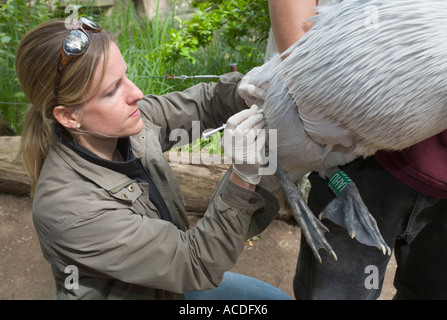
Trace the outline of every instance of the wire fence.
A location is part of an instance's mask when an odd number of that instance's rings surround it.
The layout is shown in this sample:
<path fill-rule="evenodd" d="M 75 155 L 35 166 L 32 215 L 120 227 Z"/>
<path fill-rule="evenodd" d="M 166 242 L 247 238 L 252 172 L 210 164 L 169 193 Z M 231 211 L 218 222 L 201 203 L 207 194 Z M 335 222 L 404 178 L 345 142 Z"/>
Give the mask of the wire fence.
<path fill-rule="evenodd" d="M 214 79 L 212 78 L 217 79 L 221 77 L 221 75 L 183 75 L 177 76 L 174 74 L 170 75 L 168 74 L 164 76 L 151 76 L 133 75 L 129 75 L 129 77 L 134 78 L 160 79 L 171 80 L 179 80 L 184 81 L 188 79 Z M 2 105 L 18 105 L 25 106 L 29 104 L 29 103 L 14 102 L 4 101 L 0 101 L 1 106 Z M 237 64 L 235 63 L 231 63 L 230 66 L 230 72 L 237 71 Z M 15 72 L 15 69 L 0 69 L 0 71 L 8 71 Z"/>

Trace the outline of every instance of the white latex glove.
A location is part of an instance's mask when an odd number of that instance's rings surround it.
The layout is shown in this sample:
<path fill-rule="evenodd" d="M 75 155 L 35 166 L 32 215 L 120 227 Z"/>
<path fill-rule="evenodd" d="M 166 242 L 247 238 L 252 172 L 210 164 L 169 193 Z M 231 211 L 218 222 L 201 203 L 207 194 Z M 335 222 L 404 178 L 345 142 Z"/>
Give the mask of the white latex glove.
<path fill-rule="evenodd" d="M 228 119 L 224 132 L 223 138 L 221 142 L 226 155 L 232 159 L 233 167 L 233 172 L 245 181 L 254 185 L 259 183 L 261 179 L 259 172 L 259 168 L 263 165 L 263 155 L 266 137 L 264 127 L 264 119 L 263 114 L 258 112 L 259 110 L 258 105 L 254 105 L 249 109 L 244 110 L 234 115 Z"/>
<path fill-rule="evenodd" d="M 244 76 L 241 80 L 238 90 L 239 95 L 243 98 L 245 102 L 249 107 L 253 105 L 262 105 L 264 101 L 264 97 L 269 84 L 269 79 L 260 79 L 259 75 L 262 70 L 262 67 L 255 67 Z M 259 80 L 262 82 L 255 83 Z"/>
<path fill-rule="evenodd" d="M 264 98 L 267 90 L 272 79 L 276 74 L 274 70 L 282 61 L 280 55 L 276 53 L 269 61 L 258 67 L 256 67 L 249 71 L 242 79 L 238 88 L 238 93 L 244 100 L 250 108 L 254 103 L 260 108 L 264 102 Z"/>

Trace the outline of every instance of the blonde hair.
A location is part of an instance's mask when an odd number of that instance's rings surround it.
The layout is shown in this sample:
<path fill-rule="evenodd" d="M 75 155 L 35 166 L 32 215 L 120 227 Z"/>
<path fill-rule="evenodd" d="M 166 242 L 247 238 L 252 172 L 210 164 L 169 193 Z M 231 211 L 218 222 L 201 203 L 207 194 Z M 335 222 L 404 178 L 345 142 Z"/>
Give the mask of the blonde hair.
<path fill-rule="evenodd" d="M 53 114 L 55 97 L 54 92 L 56 73 L 61 48 L 68 31 L 62 18 L 42 23 L 27 33 L 19 44 L 16 55 L 16 71 L 22 87 L 31 104 L 26 113 L 24 120 L 21 147 L 21 155 L 23 163 L 30 179 L 31 187 L 31 195 L 33 195 L 42 167 L 51 143 L 51 136 L 50 123 L 54 121 Z M 77 110 L 96 93 L 103 77 L 92 93 L 87 96 L 87 92 L 92 84 L 94 72 L 101 59 L 105 59 L 104 68 L 107 63 L 109 45 L 113 40 L 109 34 L 103 31 L 96 33 L 87 31 L 90 37 L 90 45 L 84 54 L 69 62 L 64 70 L 57 99 L 57 105 L 61 105 L 71 107 Z M 102 75 L 105 71 L 103 68 Z"/>

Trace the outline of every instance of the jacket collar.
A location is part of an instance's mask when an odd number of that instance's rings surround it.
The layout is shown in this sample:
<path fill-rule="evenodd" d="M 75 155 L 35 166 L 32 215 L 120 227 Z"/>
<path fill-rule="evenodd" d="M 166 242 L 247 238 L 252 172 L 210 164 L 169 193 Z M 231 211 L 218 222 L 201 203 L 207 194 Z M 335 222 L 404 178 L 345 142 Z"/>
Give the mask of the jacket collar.
<path fill-rule="evenodd" d="M 120 172 L 115 171 L 103 165 L 106 161 L 113 165 L 115 162 L 102 159 L 83 147 L 75 143 L 71 136 L 62 126 L 52 124 L 52 136 L 53 146 L 55 150 L 64 160 L 68 164 L 77 172 L 86 178 L 90 180 L 117 197 L 122 197 L 121 193 L 123 188 L 126 188 L 133 184 L 139 192 L 133 193 L 129 200 L 134 200 L 134 197 L 141 192 L 136 182 Z M 124 138 L 120 141 L 123 157 L 127 156 L 127 161 L 134 161 L 135 158 L 132 152 L 129 138 Z"/>

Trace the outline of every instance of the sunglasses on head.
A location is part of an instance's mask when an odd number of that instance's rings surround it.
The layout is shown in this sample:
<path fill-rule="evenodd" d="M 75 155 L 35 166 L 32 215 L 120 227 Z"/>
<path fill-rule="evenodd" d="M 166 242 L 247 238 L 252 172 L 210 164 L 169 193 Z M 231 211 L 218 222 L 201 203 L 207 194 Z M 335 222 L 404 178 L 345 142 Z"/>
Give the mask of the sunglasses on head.
<path fill-rule="evenodd" d="M 81 17 L 78 22 L 78 26 L 75 28 L 69 30 L 66 36 L 63 44 L 61 48 L 60 53 L 56 76 L 55 83 L 54 95 L 57 103 L 57 99 L 63 73 L 63 71 L 67 65 L 71 60 L 80 56 L 85 53 L 90 43 L 90 38 L 86 30 L 89 30 L 93 32 L 99 32 L 103 29 L 100 25 L 92 21 L 85 17 Z"/>

